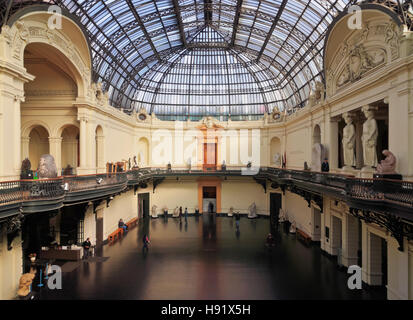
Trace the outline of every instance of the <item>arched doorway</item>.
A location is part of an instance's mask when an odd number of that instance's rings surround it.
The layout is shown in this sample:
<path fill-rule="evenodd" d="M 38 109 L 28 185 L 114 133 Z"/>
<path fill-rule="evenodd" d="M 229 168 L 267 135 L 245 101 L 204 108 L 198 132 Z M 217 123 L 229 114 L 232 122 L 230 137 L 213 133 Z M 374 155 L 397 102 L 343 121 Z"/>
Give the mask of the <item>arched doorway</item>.
<path fill-rule="evenodd" d="M 29 159 L 31 163 L 32 169 L 33 171 L 38 167 L 39 161 L 41 156 L 45 154 L 49 154 L 49 133 L 44 127 L 39 125 L 34 127 L 30 132 L 29 137 Z"/>
<path fill-rule="evenodd" d="M 96 162 L 95 163 L 96 167 L 96 171 L 97 173 L 101 173 L 105 172 L 105 168 L 104 149 L 104 138 L 102 126 L 98 125 L 95 132 L 96 146 L 96 151 L 95 158 Z"/>
<path fill-rule="evenodd" d="M 61 155 L 62 173 L 64 175 L 68 175 L 75 174 L 75 170 L 79 165 L 79 129 L 75 126 L 71 125 L 64 128 L 61 135 L 62 139 Z"/>
<path fill-rule="evenodd" d="M 321 144 L 321 129 L 319 125 L 315 125 L 313 132 L 313 145 L 318 143 Z"/>

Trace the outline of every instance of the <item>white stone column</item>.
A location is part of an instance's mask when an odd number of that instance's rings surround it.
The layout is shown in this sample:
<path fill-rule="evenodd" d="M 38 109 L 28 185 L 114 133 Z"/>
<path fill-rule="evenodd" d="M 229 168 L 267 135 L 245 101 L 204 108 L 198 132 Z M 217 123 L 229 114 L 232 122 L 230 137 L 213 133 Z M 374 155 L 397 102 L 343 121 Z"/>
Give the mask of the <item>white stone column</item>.
<path fill-rule="evenodd" d="M 20 175 L 21 160 L 21 104 L 24 100 L 24 83 L 34 80 L 35 77 L 27 73 L 23 66 L 15 65 L 8 61 L 4 61 L 0 51 L 0 158 L 0 180 L 10 180 L 19 179 Z M 8 49 L 7 42 L 2 41 L 6 39 L 0 36 L 0 47 Z"/>
<path fill-rule="evenodd" d="M 389 93 L 388 101 L 389 105 L 389 150 L 397 157 L 397 172 L 403 175 L 413 176 L 413 138 L 411 135 L 413 120 L 412 122 L 413 112 L 409 112 L 409 101 L 410 89 L 406 88 L 394 88 Z M 403 86 L 407 86 L 406 82 Z M 410 129 L 409 126 L 409 121 L 410 123 Z"/>
<path fill-rule="evenodd" d="M 57 169 L 58 176 L 62 175 L 61 174 L 61 150 L 62 138 L 60 137 L 49 137 L 49 149 L 50 154 L 54 157 Z"/>
<path fill-rule="evenodd" d="M 21 157 L 23 161 L 25 158 L 29 158 L 29 153 L 30 137 L 21 137 Z"/>
<path fill-rule="evenodd" d="M 346 215 L 344 212 L 343 221 L 343 253 L 342 260 L 344 266 L 348 267 L 352 265 L 357 265 L 358 261 L 359 237 L 359 226 L 358 219 L 347 213 Z"/>
<path fill-rule="evenodd" d="M 97 150 L 96 154 L 97 160 L 97 165 L 96 172 L 98 173 L 102 173 L 106 172 L 105 160 L 105 156 L 104 141 L 105 137 L 103 136 L 96 136 L 96 142 L 95 142 Z"/>
<path fill-rule="evenodd" d="M 77 174 L 79 175 L 83 174 L 87 174 L 87 134 L 88 136 L 87 128 L 87 124 L 88 120 L 85 116 L 81 116 L 79 119 L 80 123 L 79 141 L 80 147 L 79 145 L 80 156 L 79 154 L 80 163 L 79 167 L 77 169 Z"/>
<path fill-rule="evenodd" d="M 338 148 L 339 148 L 338 141 L 338 122 L 336 121 L 331 121 L 331 119 L 329 123 L 330 131 L 330 139 L 328 151 L 328 156 L 330 168 L 331 171 L 334 171 L 338 169 L 338 163 L 339 165 L 338 158 L 339 151 Z"/>

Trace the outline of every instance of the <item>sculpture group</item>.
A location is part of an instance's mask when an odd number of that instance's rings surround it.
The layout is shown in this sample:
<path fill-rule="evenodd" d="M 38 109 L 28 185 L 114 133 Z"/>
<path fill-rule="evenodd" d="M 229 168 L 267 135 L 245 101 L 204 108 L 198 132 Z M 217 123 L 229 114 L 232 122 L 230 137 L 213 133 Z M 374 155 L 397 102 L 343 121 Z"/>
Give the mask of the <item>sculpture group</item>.
<path fill-rule="evenodd" d="M 363 130 L 361 139 L 363 152 L 363 159 L 364 165 L 362 169 L 364 171 L 372 171 L 374 167 L 377 167 L 378 163 L 377 153 L 376 151 L 378 135 L 378 127 L 377 122 L 374 118 L 374 107 L 367 105 L 362 107 L 362 111 L 366 118 L 366 120 L 363 124 Z M 346 124 L 346 125 L 343 129 L 343 136 L 342 140 L 344 163 L 344 171 L 356 166 L 355 150 L 356 148 L 356 132 L 351 113 L 345 112 L 342 116 Z"/>

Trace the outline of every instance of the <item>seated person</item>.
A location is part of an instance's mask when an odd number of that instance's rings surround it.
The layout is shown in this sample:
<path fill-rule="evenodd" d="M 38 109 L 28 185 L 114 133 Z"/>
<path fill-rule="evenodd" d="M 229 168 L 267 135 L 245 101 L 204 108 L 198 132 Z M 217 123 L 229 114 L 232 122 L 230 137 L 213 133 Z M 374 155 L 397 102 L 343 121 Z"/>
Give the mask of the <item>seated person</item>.
<path fill-rule="evenodd" d="M 275 245 L 275 239 L 273 238 L 271 233 L 269 233 L 266 240 L 266 244 L 267 246 L 271 246 Z"/>
<path fill-rule="evenodd" d="M 127 226 L 123 221 L 123 219 L 120 219 L 118 225 L 118 227 L 123 229 L 125 233 L 127 230 Z"/>

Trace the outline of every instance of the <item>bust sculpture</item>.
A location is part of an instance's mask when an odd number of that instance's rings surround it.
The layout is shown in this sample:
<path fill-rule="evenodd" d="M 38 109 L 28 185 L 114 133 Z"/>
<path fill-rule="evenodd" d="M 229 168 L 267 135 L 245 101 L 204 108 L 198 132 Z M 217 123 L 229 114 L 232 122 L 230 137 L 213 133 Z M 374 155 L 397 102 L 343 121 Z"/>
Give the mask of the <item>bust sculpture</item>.
<path fill-rule="evenodd" d="M 57 176 L 57 169 L 54 158 L 53 156 L 49 154 L 45 154 L 40 157 L 40 159 L 38 169 L 39 177 L 40 179 L 51 178 L 56 178 Z"/>
<path fill-rule="evenodd" d="M 364 123 L 363 126 L 362 142 L 363 146 L 363 152 L 364 166 L 363 170 L 366 171 L 371 170 L 372 167 L 376 167 L 378 162 L 376 150 L 378 134 L 378 129 L 377 122 L 374 118 L 374 114 L 372 106 L 367 105 L 362 108 L 362 111 L 367 119 Z"/>
<path fill-rule="evenodd" d="M 252 219 L 253 218 L 257 218 L 256 207 L 256 205 L 254 201 L 249 207 L 249 213 L 248 218 Z"/>
<path fill-rule="evenodd" d="M 393 153 L 388 150 L 384 150 L 382 153 L 386 158 L 380 162 L 377 167 L 377 172 L 380 174 L 388 174 L 392 175 L 396 174 L 396 158 Z"/>
<path fill-rule="evenodd" d="M 351 116 L 347 111 L 342 116 L 346 124 L 346 125 L 343 129 L 343 135 L 342 144 L 343 146 L 344 164 L 345 165 L 344 169 L 349 169 L 354 166 L 356 166 L 355 151 L 355 141 L 356 137 L 355 132 L 355 127 L 353 123 L 353 120 Z"/>

